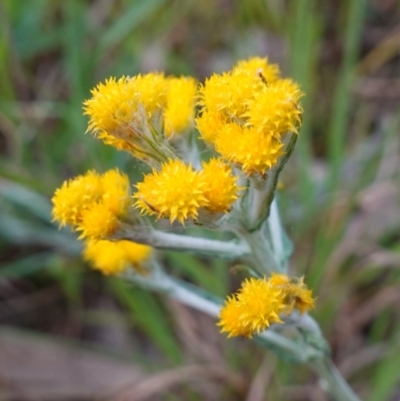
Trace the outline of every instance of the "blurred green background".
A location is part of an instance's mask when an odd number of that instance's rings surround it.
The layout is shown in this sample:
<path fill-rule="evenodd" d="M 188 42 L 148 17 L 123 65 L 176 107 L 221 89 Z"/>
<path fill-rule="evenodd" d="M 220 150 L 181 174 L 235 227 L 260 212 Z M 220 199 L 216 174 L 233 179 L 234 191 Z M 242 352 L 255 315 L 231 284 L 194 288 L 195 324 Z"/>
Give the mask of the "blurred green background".
<path fill-rule="evenodd" d="M 127 156 L 84 134 L 87 120 L 82 116 L 82 101 L 90 96 L 90 89 L 104 78 L 162 69 L 171 74 L 191 74 L 202 80 L 209 74 L 229 69 L 240 58 L 266 55 L 281 66 L 284 74 L 300 82 L 303 92 L 304 123 L 296 149 L 282 176 L 283 187 L 279 195 L 284 223 L 295 246 L 291 266 L 294 275 L 303 275 L 318 297 L 315 315 L 332 347 L 333 358 L 348 381 L 366 401 L 398 400 L 400 396 L 400 322 L 398 305 L 400 301 L 400 139 L 399 135 L 400 65 L 400 3 L 395 0 L 245 0 L 113 0 L 33 0 L 29 1 L 1 0 L 0 11 L 0 400 L 81 400 L 104 399 L 133 400 L 294 400 L 327 400 L 308 368 L 281 360 L 248 341 L 228 340 L 218 333 L 214 320 L 163 297 L 128 287 L 116 279 L 106 278 L 86 267 L 80 257 L 80 245 L 67 230 L 59 230 L 51 221 L 50 197 L 63 180 L 92 168 L 102 171 L 116 166 L 137 177 L 142 167 Z M 235 287 L 227 263 L 167 252 L 164 260 L 172 273 L 223 296 Z"/>

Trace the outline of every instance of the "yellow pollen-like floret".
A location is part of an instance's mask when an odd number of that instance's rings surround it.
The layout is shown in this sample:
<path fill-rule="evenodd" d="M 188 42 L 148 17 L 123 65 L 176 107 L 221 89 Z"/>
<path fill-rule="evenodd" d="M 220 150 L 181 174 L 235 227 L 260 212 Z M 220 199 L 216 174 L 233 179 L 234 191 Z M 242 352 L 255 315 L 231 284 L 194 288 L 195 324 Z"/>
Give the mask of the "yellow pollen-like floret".
<path fill-rule="evenodd" d="M 269 64 L 267 58 L 250 58 L 249 60 L 245 60 L 238 63 L 231 72 L 220 74 L 215 74 L 210 77 L 200 89 L 200 100 L 199 104 L 203 107 L 203 110 L 223 112 L 227 118 L 233 119 L 238 118 L 243 118 L 248 110 L 248 102 L 254 98 L 257 94 L 265 89 L 266 82 L 275 82 L 279 76 L 279 68 L 275 65 Z M 259 78 L 261 73 L 263 78 Z"/>
<path fill-rule="evenodd" d="M 111 235 L 116 232 L 119 227 L 118 215 L 108 207 L 108 205 L 104 203 L 96 203 L 82 213 L 82 219 L 77 225 L 77 231 L 81 232 L 79 238 L 97 239 Z"/>
<path fill-rule="evenodd" d="M 107 79 L 104 83 L 100 83 L 91 91 L 92 97 L 84 102 L 84 114 L 89 115 L 89 121 L 88 130 L 96 134 L 105 132 L 111 135 L 115 132 L 121 129 L 126 129 L 135 119 L 141 98 L 138 92 L 137 84 L 137 80 L 133 78 L 124 76 L 118 79 L 113 78 Z"/>
<path fill-rule="evenodd" d="M 194 116 L 194 112 L 197 88 L 197 82 L 194 78 L 186 77 L 174 78 L 172 77 L 167 79 L 168 89 L 166 99 L 166 106 L 164 112 L 164 127 L 166 136 L 171 136 L 175 133 L 181 133 L 193 124 Z"/>
<path fill-rule="evenodd" d="M 93 240 L 86 243 L 83 253 L 85 259 L 96 269 L 107 275 L 116 274 L 120 273 L 130 267 L 134 268 L 139 273 L 145 273 L 145 264 L 152 252 L 152 248 L 148 246 L 125 240 L 118 241 L 98 240 L 99 241 Z"/>
<path fill-rule="evenodd" d="M 270 282 L 274 285 L 279 286 L 282 290 L 285 295 L 285 301 L 286 305 L 285 313 L 291 313 L 295 307 L 301 314 L 313 308 L 315 304 L 315 300 L 312 296 L 312 291 L 307 288 L 303 281 L 303 278 L 297 279 L 292 279 L 282 274 L 273 274 L 270 279 Z"/>
<path fill-rule="evenodd" d="M 102 175 L 90 171 L 84 175 L 65 182 L 61 188 L 57 189 L 52 200 L 53 204 L 53 213 L 54 219 L 59 221 L 61 226 L 67 224 L 71 225 L 74 230 L 81 231 L 81 238 L 85 237 L 90 238 L 97 238 L 109 235 L 116 231 L 119 225 L 118 219 L 126 215 L 129 205 L 129 178 L 115 169 L 109 171 Z"/>
<path fill-rule="evenodd" d="M 221 328 L 221 332 L 227 332 L 229 336 L 243 335 L 250 338 L 254 333 L 258 334 L 274 323 L 282 323 L 279 314 L 283 311 L 285 307 L 283 295 L 281 290 L 270 285 L 266 279 L 259 279 L 251 278 L 245 280 L 237 294 L 235 295 L 236 303 L 229 299 L 219 314 L 220 320 L 218 324 Z M 225 308 L 229 309 L 226 312 Z"/>
<path fill-rule="evenodd" d="M 149 74 L 135 76 L 134 78 L 136 83 L 136 90 L 139 95 L 140 101 L 143 105 L 149 117 L 151 117 L 154 113 L 158 111 L 165 106 L 166 98 L 168 87 L 167 79 L 165 77 L 163 73 L 147 73 Z"/>
<path fill-rule="evenodd" d="M 232 296 L 228 297 L 219 315 L 219 322 L 216 324 L 221 327 L 221 332 L 228 332 L 228 337 L 239 336 L 250 337 L 256 333 L 258 334 L 274 323 L 283 323 L 279 315 L 288 315 L 295 307 L 301 313 L 308 311 L 314 306 L 315 301 L 312 297 L 312 292 L 307 289 L 302 279 L 292 279 L 283 274 L 274 274 L 268 279 L 262 279 L 250 278 L 245 280 L 242 284 L 238 292 Z"/>
<path fill-rule="evenodd" d="M 167 91 L 167 81 L 162 73 L 151 73 L 143 75 L 138 75 L 133 77 L 111 78 L 99 84 L 91 91 L 92 97 L 84 102 L 84 114 L 89 116 L 88 130 L 108 144 L 120 149 L 129 151 L 140 158 L 136 150 L 142 151 L 146 146 L 141 136 L 148 136 L 150 118 L 156 124 L 165 104 Z"/>
<path fill-rule="evenodd" d="M 227 298 L 223 307 L 220 312 L 219 317 L 219 323 L 216 324 L 221 327 L 221 332 L 227 332 L 228 338 L 237 336 L 244 337 L 251 337 L 253 333 L 249 325 L 244 325 L 240 317 L 243 311 L 242 305 L 238 301 L 234 295 Z"/>
<path fill-rule="evenodd" d="M 226 117 L 231 119 L 243 117 L 247 109 L 246 100 L 253 96 L 257 91 L 262 90 L 263 84 L 255 72 L 254 75 L 243 74 L 233 75 L 229 73 L 224 73 L 221 75 L 215 74 L 206 80 L 205 84 L 200 89 L 201 104 L 204 110 L 223 112 Z"/>
<path fill-rule="evenodd" d="M 103 187 L 100 175 L 93 171 L 89 171 L 84 175 L 77 176 L 73 179 L 64 182 L 61 187 L 56 190 L 52 199 L 53 207 L 52 211 L 53 219 L 58 221 L 61 226 L 77 224 L 81 218 L 82 212 L 100 199 L 103 193 Z"/>
<path fill-rule="evenodd" d="M 130 202 L 129 191 L 130 187 L 130 183 L 127 174 L 121 174 L 117 169 L 113 169 L 106 172 L 102 177 L 104 192 L 102 198 L 102 203 L 106 205 L 109 210 L 116 215 L 125 215 Z"/>
<path fill-rule="evenodd" d="M 247 124 L 261 131 L 274 133 L 280 135 L 290 132 L 298 133 L 299 128 L 301 124 L 301 120 L 302 110 L 299 104 L 299 100 L 302 94 L 297 84 L 288 79 L 276 81 L 274 84 L 270 85 L 263 91 L 257 94 L 254 99 L 248 101 L 248 112 L 245 114 L 248 119 Z"/>
<path fill-rule="evenodd" d="M 255 73 L 259 76 L 260 72 L 268 85 L 274 82 L 279 79 L 280 72 L 278 64 L 271 64 L 268 62 L 268 58 L 254 57 L 247 60 L 242 60 L 237 63 L 233 69 L 232 73 L 235 75 L 251 74 L 253 77 Z"/>
<path fill-rule="evenodd" d="M 283 153 L 283 145 L 280 141 L 261 132 L 254 128 L 244 128 L 237 124 L 236 123 L 226 124 L 220 132 L 216 139 L 215 146 L 216 151 L 225 159 L 240 166 L 243 171 L 247 174 L 258 173 L 263 174 L 277 163 L 278 159 Z"/>
<path fill-rule="evenodd" d="M 208 202 L 204 195 L 204 183 L 199 173 L 189 166 L 178 160 L 171 160 L 163 165 L 158 173 L 156 170 L 144 177 L 144 181 L 136 185 L 137 191 L 134 195 L 136 207 L 140 208 L 142 213 L 155 215 L 159 218 L 169 218 L 171 222 L 177 220 L 182 223 L 189 218 L 196 218 L 201 207 L 205 206 Z"/>
<path fill-rule="evenodd" d="M 237 193 L 239 189 L 236 183 L 236 178 L 232 173 L 231 168 L 221 160 L 213 158 L 207 163 L 203 163 L 203 169 L 200 173 L 202 179 L 205 184 L 204 195 L 208 202 L 206 209 L 212 212 L 228 212 L 231 206 L 238 197 Z"/>
<path fill-rule="evenodd" d="M 200 117 L 196 118 L 196 124 L 199 131 L 202 139 L 206 142 L 212 144 L 214 143 L 220 131 L 226 123 L 226 119 L 222 112 L 214 111 L 203 111 Z"/>

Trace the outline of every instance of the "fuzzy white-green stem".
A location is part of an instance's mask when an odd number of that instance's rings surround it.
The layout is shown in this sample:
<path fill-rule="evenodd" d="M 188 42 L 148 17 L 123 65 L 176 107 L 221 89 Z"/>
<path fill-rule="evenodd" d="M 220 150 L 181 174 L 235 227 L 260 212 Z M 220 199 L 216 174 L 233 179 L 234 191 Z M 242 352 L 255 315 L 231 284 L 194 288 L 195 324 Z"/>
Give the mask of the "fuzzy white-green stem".
<path fill-rule="evenodd" d="M 263 276 L 266 275 L 270 275 L 273 271 L 277 272 L 281 271 L 280 265 L 274 254 L 262 228 L 252 232 L 250 232 L 244 228 L 240 227 L 235 230 L 235 231 L 239 238 L 246 242 L 251 252 L 249 257 L 252 267 Z"/>
<path fill-rule="evenodd" d="M 309 367 L 319 376 L 320 382 L 320 386 L 337 401 L 362 401 L 355 393 L 345 380 L 329 358 L 325 357 L 327 358 L 318 359 L 308 363 Z"/>
<path fill-rule="evenodd" d="M 126 239 L 151 246 L 158 249 L 163 249 L 183 251 L 205 256 L 212 256 L 227 259 L 234 259 L 246 257 L 250 254 L 250 248 L 245 242 L 240 240 L 222 241 L 205 238 L 188 236 L 159 231 L 149 226 L 137 226 L 123 225 L 121 231 L 111 239 Z"/>

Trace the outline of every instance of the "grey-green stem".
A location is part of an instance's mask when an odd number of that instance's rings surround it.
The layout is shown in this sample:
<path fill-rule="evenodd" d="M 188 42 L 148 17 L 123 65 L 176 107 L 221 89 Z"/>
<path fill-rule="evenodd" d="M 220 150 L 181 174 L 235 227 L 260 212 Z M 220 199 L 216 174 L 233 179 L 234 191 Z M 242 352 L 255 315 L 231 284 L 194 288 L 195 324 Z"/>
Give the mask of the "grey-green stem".
<path fill-rule="evenodd" d="M 182 235 L 160 231 L 148 226 L 133 226 L 127 225 L 122 225 L 122 229 L 111 239 L 124 239 L 131 240 L 135 242 L 148 245 L 158 249 L 164 249 L 182 251 L 204 256 L 212 256 L 227 259 L 235 259 L 247 257 L 250 253 L 250 248 L 244 241 L 238 240 L 224 241 L 198 237 L 194 237 Z"/>
<path fill-rule="evenodd" d="M 319 376 L 320 382 L 320 386 L 337 401 L 362 401 L 355 393 L 345 380 L 332 362 L 329 358 L 325 357 L 326 358 L 319 359 L 308 363 L 309 367 Z"/>

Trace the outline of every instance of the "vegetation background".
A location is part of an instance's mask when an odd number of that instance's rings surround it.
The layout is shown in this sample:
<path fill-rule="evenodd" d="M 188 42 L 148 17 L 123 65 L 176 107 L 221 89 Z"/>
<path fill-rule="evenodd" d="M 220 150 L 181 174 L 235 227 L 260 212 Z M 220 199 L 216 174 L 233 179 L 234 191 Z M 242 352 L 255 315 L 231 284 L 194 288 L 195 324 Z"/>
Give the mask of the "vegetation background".
<path fill-rule="evenodd" d="M 281 65 L 283 72 L 301 83 L 303 91 L 304 122 L 296 150 L 282 177 L 283 187 L 279 195 L 284 223 L 295 245 L 290 267 L 297 276 L 303 275 L 319 299 L 314 314 L 332 346 L 333 358 L 348 381 L 368 401 L 398 400 L 400 396 L 400 308 L 400 162 L 399 111 L 400 89 L 400 3 L 395 0 L 236 0 L 112 0 L 33 0 L 29 1 L 1 0 L 0 9 L 0 399 L 9 400 L 241 400 L 254 401 L 271 400 L 310 401 L 328 400 L 307 367 L 280 360 L 247 340 L 228 340 L 218 332 L 213 320 L 164 297 L 126 286 L 116 279 L 103 277 L 87 268 L 80 257 L 80 247 L 74 236 L 51 223 L 49 198 L 63 180 L 92 168 L 102 171 L 117 166 L 138 178 L 142 167 L 128 157 L 84 134 L 87 120 L 82 116 L 82 101 L 90 96 L 90 88 L 105 78 L 162 69 L 171 74 L 191 74 L 202 80 L 213 72 L 229 69 L 236 60 L 253 55 L 266 56 Z M 171 272 L 223 296 L 238 285 L 225 262 L 199 259 L 168 251 L 163 258 Z"/>

